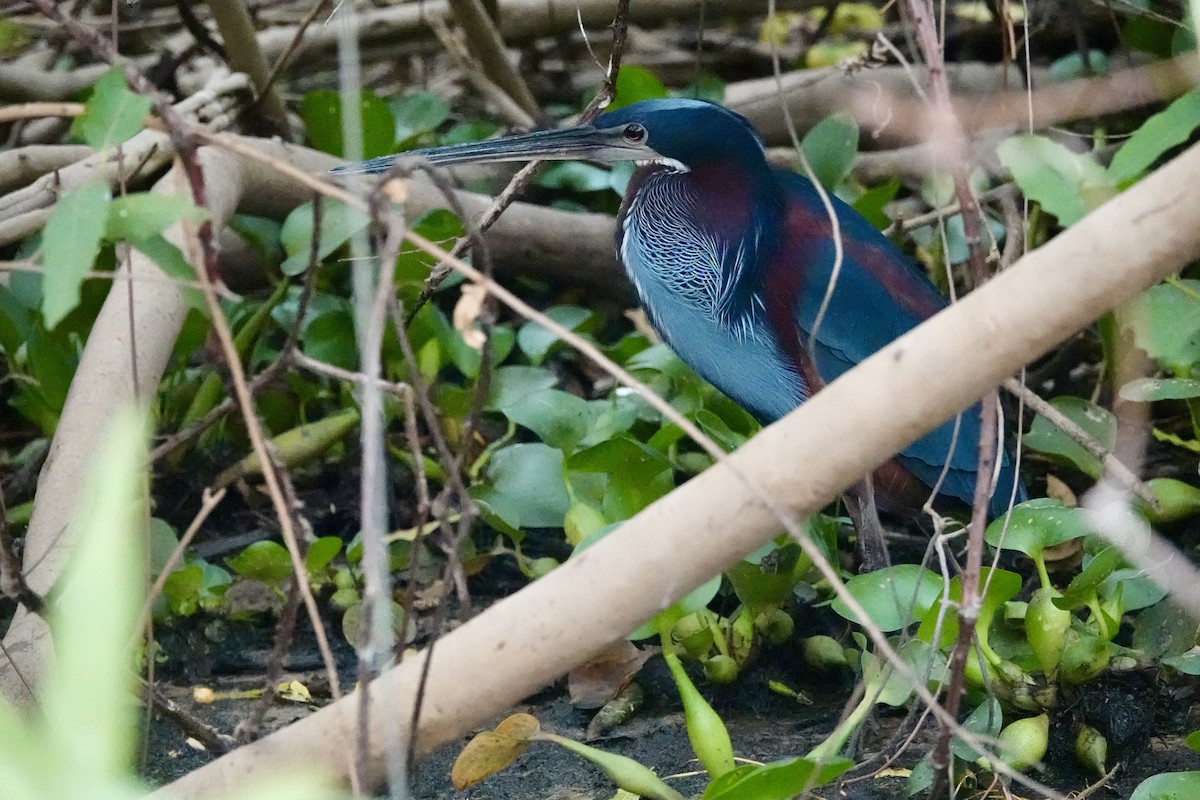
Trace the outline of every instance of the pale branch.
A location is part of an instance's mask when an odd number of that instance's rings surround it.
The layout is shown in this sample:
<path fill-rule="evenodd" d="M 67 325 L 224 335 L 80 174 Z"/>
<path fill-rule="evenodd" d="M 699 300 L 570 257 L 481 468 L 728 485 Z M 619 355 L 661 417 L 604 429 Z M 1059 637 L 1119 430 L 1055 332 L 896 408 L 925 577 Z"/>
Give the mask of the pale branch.
<path fill-rule="evenodd" d="M 505 46 L 505 41 L 494 20 L 490 17 L 481 0 L 446 0 L 454 18 L 465 33 L 470 50 L 481 64 L 486 77 L 498 86 L 529 115 L 537 115 L 541 113 L 540 107 L 524 78 L 513 63 Z"/>
<path fill-rule="evenodd" d="M 288 115 L 280 93 L 269 84 L 269 69 L 258 42 L 253 20 L 245 3 L 240 0 L 208 0 L 207 4 L 223 40 L 226 59 L 232 70 L 248 75 L 257 93 L 257 105 L 273 129 L 273 133 L 286 136 L 289 132 Z"/>

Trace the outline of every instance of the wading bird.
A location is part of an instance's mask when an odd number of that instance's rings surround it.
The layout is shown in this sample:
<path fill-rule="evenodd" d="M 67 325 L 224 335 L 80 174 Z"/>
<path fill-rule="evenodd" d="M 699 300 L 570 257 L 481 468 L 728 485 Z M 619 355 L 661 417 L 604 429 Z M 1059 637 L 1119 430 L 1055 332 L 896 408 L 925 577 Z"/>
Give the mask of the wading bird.
<path fill-rule="evenodd" d="M 617 253 L 656 331 L 688 365 L 766 425 L 795 409 L 815 391 L 946 306 L 946 301 L 924 273 L 861 215 L 832 196 L 845 255 L 834 281 L 835 252 L 830 216 L 816 188 L 807 178 L 769 166 L 759 137 L 746 119 L 720 106 L 692 99 L 647 100 L 598 116 L 592 124 L 413 152 L 435 165 L 542 159 L 637 163 L 620 210 L 616 237 Z M 855 517 L 866 569 L 887 563 L 872 497 L 891 510 L 920 507 L 935 485 L 941 495 L 970 505 L 975 487 L 980 423 L 978 406 L 950 420 L 912 444 L 856 487 Z M 1012 498 L 1019 502 L 1027 496 L 1007 454 L 1000 452 L 989 510 L 992 517 L 1003 514 Z M 384 172 L 401 156 L 388 156 L 337 170 L 341 172 Z"/>

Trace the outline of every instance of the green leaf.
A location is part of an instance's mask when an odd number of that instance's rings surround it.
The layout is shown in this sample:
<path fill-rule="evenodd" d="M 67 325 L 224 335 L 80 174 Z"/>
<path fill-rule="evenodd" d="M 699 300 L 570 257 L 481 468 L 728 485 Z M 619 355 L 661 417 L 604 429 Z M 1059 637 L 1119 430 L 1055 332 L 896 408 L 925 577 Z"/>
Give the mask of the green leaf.
<path fill-rule="evenodd" d="M 789 758 L 764 764 L 741 766 L 712 781 L 702 795 L 702 800 L 787 800 L 830 782 L 854 765 L 854 761 L 842 758 L 836 758 L 822 764 L 819 769 L 813 761 L 803 758 Z"/>
<path fill-rule="evenodd" d="M 527 395 L 507 404 L 502 412 L 512 421 L 532 431 L 545 443 L 569 454 L 586 435 L 591 424 L 601 409 L 574 395 L 554 389 L 545 389 Z"/>
<path fill-rule="evenodd" d="M 968 716 L 962 723 L 963 728 L 985 741 L 993 740 L 1000 732 L 1003 720 L 1002 710 L 999 701 L 996 697 L 988 695 Z M 976 761 L 982 754 L 969 745 L 956 734 L 951 743 L 951 749 L 955 757 L 970 762 Z"/>
<path fill-rule="evenodd" d="M 344 156 L 341 102 L 339 93 L 333 90 L 319 89 L 306 94 L 300 104 L 300 113 L 314 147 L 336 156 Z M 395 130 L 392 114 L 385 102 L 369 90 L 362 90 L 360 104 L 363 141 L 363 158 L 370 158 L 394 153 Z"/>
<path fill-rule="evenodd" d="M 354 235 L 366 229 L 370 221 L 368 216 L 335 200 L 325 199 L 321 207 L 318 260 L 323 260 L 344 244 Z M 280 237 L 288 257 L 280 267 L 285 275 L 293 276 L 303 273 L 310 263 L 313 237 L 313 203 L 306 203 L 292 211 L 285 220 Z"/>
<path fill-rule="evenodd" d="M 890 217 L 885 212 L 886 205 L 894 200 L 902 184 L 900 178 L 893 178 L 887 182 L 871 188 L 862 193 L 853 203 L 853 208 L 863 216 L 875 227 L 881 230 L 888 227 L 891 223 Z"/>
<path fill-rule="evenodd" d="M 151 574 L 156 575 L 163 569 L 178 544 L 178 536 L 169 523 L 159 517 L 151 517 L 150 521 L 147 540 L 148 564 Z"/>
<path fill-rule="evenodd" d="M 566 462 L 566 474 L 578 491 L 596 482 L 587 480 L 595 474 L 603 476 L 601 497 L 581 497 L 600 507 L 607 519 L 617 521 L 627 519 L 675 488 L 673 470 L 665 455 L 625 435 L 619 435 L 573 454 Z"/>
<path fill-rule="evenodd" d="M 1129 48 L 1148 53 L 1162 59 L 1166 59 L 1172 56 L 1172 40 L 1179 23 L 1166 18 L 1153 18 L 1147 15 L 1131 14 L 1121 30 L 1121 40 Z"/>
<path fill-rule="evenodd" d="M 204 571 L 199 565 L 188 565 L 175 570 L 166 579 L 163 585 L 162 595 L 166 598 L 171 614 L 184 616 L 194 614 L 199 608 L 199 593 L 204 583 Z"/>
<path fill-rule="evenodd" d="M 86 273 L 91 269 L 99 252 L 111 195 L 107 184 L 92 181 L 62 196 L 44 228 L 42 249 L 45 271 L 43 283 L 42 312 L 47 329 L 52 329 L 79 304 L 80 286 Z"/>
<path fill-rule="evenodd" d="M 873 623 L 886 632 L 896 631 L 922 618 L 941 596 L 943 588 L 942 577 L 918 564 L 899 564 L 870 573 L 857 575 L 846 582 L 847 591 L 861 604 Z M 853 622 L 859 621 L 839 596 L 832 601 L 832 609 L 843 617 Z"/>
<path fill-rule="evenodd" d="M 815 177 L 826 189 L 833 190 L 849 172 L 858 150 L 859 132 L 857 124 L 848 114 L 838 113 L 825 118 L 808 131 L 801 143 L 801 150 Z"/>
<path fill-rule="evenodd" d="M 1200 675 L 1200 647 L 1194 647 L 1186 652 L 1176 656 L 1172 656 L 1162 659 L 1163 664 L 1173 668 L 1184 674 L 1195 676 Z"/>
<path fill-rule="evenodd" d="M 310 357 L 350 370 L 358 370 L 358 356 L 357 343 L 354 333 L 353 317 L 347 309 L 340 309 L 315 316 L 304 329 L 303 352 Z"/>
<path fill-rule="evenodd" d="M 159 234 L 169 226 L 186 217 L 196 223 L 206 218 L 205 211 L 196 207 L 189 199 L 179 194 L 166 195 L 143 193 L 135 193 L 115 198 L 110 203 L 105 224 L 105 237 L 111 241 L 128 240 L 136 242 Z"/>
<path fill-rule="evenodd" d="M 1135 620 L 1134 631 L 1131 643 L 1134 649 L 1142 651 L 1148 659 L 1164 659 L 1182 655 L 1193 650 L 1196 642 L 1196 623 L 1176 605 L 1168 600 L 1164 600 L 1138 613 Z"/>
<path fill-rule="evenodd" d="M 473 380 L 478 378 L 481 362 L 480 351 L 473 348 L 465 342 L 460 331 L 449 325 L 439 330 L 438 343 L 446 357 L 463 375 Z M 515 334 L 509 325 L 499 324 L 492 327 L 491 347 L 493 363 L 503 362 L 511 351 L 515 341 Z M 529 367 L 520 367 L 524 369 L 536 369 Z M 502 370 L 510 368 L 505 366 Z"/>
<path fill-rule="evenodd" d="M 1188 748 L 1194 751 L 1200 751 L 1200 731 L 1194 731 L 1185 738 L 1185 743 Z"/>
<path fill-rule="evenodd" d="M 520 349 L 534 365 L 540 365 L 554 344 L 560 341 L 557 334 L 533 321 L 522 326 L 517 334 L 517 344 Z M 562 305 L 549 308 L 544 313 L 553 321 L 573 332 L 594 316 L 591 310 L 577 306 Z"/>
<path fill-rule="evenodd" d="M 465 120 L 455 124 L 440 137 L 440 144 L 447 146 L 485 140 L 498 132 L 499 128 L 494 122 L 483 120 Z"/>
<path fill-rule="evenodd" d="M 554 387 L 559 382 L 557 377 L 546 368 L 515 365 L 498 368 L 494 373 L 485 407 L 486 409 L 503 411 L 513 404 L 531 395 Z"/>
<path fill-rule="evenodd" d="M 1150 402 L 1168 400 L 1190 399 L 1200 397 L 1200 380 L 1189 378 L 1137 378 L 1123 385 L 1118 392 L 1122 399 L 1137 402 Z"/>
<path fill-rule="evenodd" d="M 637 421 L 639 413 L 645 406 L 645 401 L 635 395 L 615 393 L 607 399 L 590 401 L 589 406 L 592 410 L 592 416 L 587 433 L 579 445 L 590 446 L 630 430 Z"/>
<path fill-rule="evenodd" d="M 1022 552 L 1031 557 L 1041 553 L 1045 548 L 1088 535 L 1090 531 L 1082 509 L 1064 507 L 1059 501 L 1048 498 L 1039 498 L 1016 505 L 1006 516 L 993 521 L 985 531 L 985 541 L 994 547 Z"/>
<path fill-rule="evenodd" d="M 604 110 L 611 111 L 645 100 L 664 98 L 668 96 L 665 86 L 655 75 L 645 68 L 632 65 L 623 65 L 618 74 L 614 101 Z"/>
<path fill-rule="evenodd" d="M 866 684 L 865 699 L 873 698 L 875 703 L 897 707 L 907 702 L 915 687 L 910 679 L 869 651 L 864 651 L 862 655 L 863 663 L 863 678 Z M 923 641 L 911 638 L 896 649 L 897 655 L 924 684 L 936 686 L 945 678 L 946 662 L 940 651 Z"/>
<path fill-rule="evenodd" d="M 701 431 L 711 438 L 726 451 L 733 451 L 745 443 L 747 437 L 732 430 L 726 422 L 715 413 L 707 409 L 700 409 L 692 417 Z"/>
<path fill-rule="evenodd" d="M 394 276 L 398 284 L 413 284 L 405 297 L 406 302 L 415 301 L 418 293 L 422 290 L 435 262 L 434 257 L 419 249 L 406 239 L 402 244 L 397 257 Z M 465 235 L 464 225 L 454 213 L 446 209 L 433 209 L 420 217 L 411 224 L 412 230 L 435 244 L 450 248 L 456 240 Z M 441 285 L 445 286 L 452 281 L 448 281 Z"/>
<path fill-rule="evenodd" d="M 319 538 L 310 544 L 305 557 L 305 567 L 310 574 L 318 572 L 326 567 L 341 550 L 343 543 L 341 539 L 335 536 L 328 536 Z"/>
<path fill-rule="evenodd" d="M 38 395 L 56 414 L 62 410 L 74 373 L 77 361 L 75 350 L 65 338 L 47 332 L 39 326 L 33 329 L 26 345 L 27 363 L 28 372 L 38 383 L 37 387 Z"/>
<path fill-rule="evenodd" d="M 117 67 L 104 74 L 98 81 L 82 115 L 72 125 L 72 133 L 82 138 L 85 143 L 98 150 L 126 141 L 142 129 L 144 120 L 153 105 L 151 100 L 131 91 L 127 86 L 123 72 Z"/>
<path fill-rule="evenodd" d="M 1120 318 L 1133 333 L 1135 344 L 1162 367 L 1184 377 L 1200 360 L 1200 280 L 1181 280 L 1177 282 L 1160 284 L 1149 289 L 1129 303 Z"/>
<path fill-rule="evenodd" d="M 1023 578 L 1018 574 L 1007 570 L 982 567 L 980 575 L 980 585 L 984 588 L 977 620 L 977 627 L 981 641 L 986 644 L 988 630 L 997 610 L 1017 595 L 1021 588 Z M 917 637 L 932 643 L 935 632 L 940 632 L 940 637 L 936 644 L 940 647 L 949 647 L 956 639 L 959 631 L 957 608 L 962 599 L 961 576 L 955 576 L 950 582 L 949 596 L 940 596 L 929 608 L 922 617 Z"/>
<path fill-rule="evenodd" d="M 1186 142 L 1196 128 L 1200 126 L 1200 92 L 1192 91 L 1178 98 L 1162 111 L 1147 118 L 1116 152 L 1109 167 L 1109 172 L 1115 182 L 1119 184 L 1139 178 L 1167 151 Z"/>
<path fill-rule="evenodd" d="M 1104 469 L 1101 462 L 1081 445 L 1060 430 L 1039 413 L 1035 418 L 1023 440 L 1025 446 L 1076 466 L 1079 470 L 1092 477 L 1098 479 Z M 1087 400 L 1072 396 L 1063 396 L 1051 400 L 1051 405 L 1082 428 L 1105 448 L 1111 451 L 1116 439 L 1116 419 L 1111 412 Z"/>
<path fill-rule="evenodd" d="M 1129 800 L 1192 800 L 1200 795 L 1200 770 L 1189 772 L 1180 772 L 1162 773 L 1146 779 L 1135 788 Z"/>
<path fill-rule="evenodd" d="M 203 560 L 197 559 L 193 563 L 201 567 L 204 575 L 204 580 L 199 595 L 201 609 L 212 611 L 222 602 L 226 589 L 232 584 L 232 575 L 227 570 Z"/>
<path fill-rule="evenodd" d="M 1166 590 L 1153 581 L 1143 570 L 1135 568 L 1118 569 L 1110 574 L 1101 585 L 1099 592 L 1102 601 L 1106 601 L 1117 593 L 1121 592 L 1121 605 L 1124 612 L 1132 612 L 1153 606 L 1161 601 L 1166 595 Z"/>
<path fill-rule="evenodd" d="M 731 566 L 726 574 L 739 600 L 755 613 L 768 609 L 781 608 L 791 598 L 798 579 L 795 568 L 802 558 L 802 552 L 797 544 L 789 541 L 783 547 L 771 542 L 766 553 L 761 549 L 750 556 L 757 561 L 743 560 Z"/>
<path fill-rule="evenodd" d="M 1027 134 L 1010 138 L 998 146 L 997 153 L 1002 163 L 1012 174 L 1015 181 L 1027 197 L 1039 203 L 1045 211 L 1055 216 L 1064 227 L 1072 224 L 1116 194 L 1115 183 L 1107 171 L 1090 155 L 1074 153 L 1062 145 L 1043 136 Z"/>
<path fill-rule="evenodd" d="M 479 487 L 479 495 L 501 519 L 514 528 L 554 528 L 561 527 L 570 502 L 562 476 L 563 454 L 560 450 L 541 443 L 525 443 L 505 447 L 495 453 L 488 465 L 487 478 L 490 485 Z"/>
<path fill-rule="evenodd" d="M 226 563 L 240 576 L 270 584 L 278 584 L 294 573 L 289 553 L 283 545 L 273 541 L 259 541 L 248 546 L 236 556 L 226 559 Z"/>
<path fill-rule="evenodd" d="M 1051 601 L 1058 608 L 1070 611 L 1080 607 L 1096 596 L 1100 585 L 1117 569 L 1121 567 L 1124 562 L 1121 552 L 1116 547 L 1108 546 L 1092 556 L 1086 565 L 1072 580 L 1065 592 Z"/>
<path fill-rule="evenodd" d="M 448 103 L 440 96 L 431 92 L 419 91 L 389 101 L 388 106 L 393 117 L 395 141 L 402 146 L 416 136 L 436 131 L 449 117 L 450 111 Z M 477 139 L 485 138 L 492 132 L 489 126 Z M 456 142 L 447 141 L 443 144 L 452 144 Z"/>
<path fill-rule="evenodd" d="M 29 310 L 25 308 L 7 286 L 0 286 L 0 347 L 11 359 L 31 335 L 32 323 Z"/>
<path fill-rule="evenodd" d="M 128 698 L 134 687 L 130 643 L 141 603 L 140 588 L 143 584 L 144 498 L 145 419 L 127 409 L 116 415 L 91 461 L 83 494 L 68 535 L 76 543 L 50 615 L 57 657 L 41 696 L 45 723 L 54 740 L 52 749 L 76 776 L 86 781 L 113 780 L 123 775 L 133 755 L 136 707 Z"/>
<path fill-rule="evenodd" d="M 657 634 L 660 629 L 660 618 L 666 618 L 668 628 L 685 615 L 705 609 L 718 593 L 722 584 L 722 575 L 717 575 L 687 594 L 681 599 L 629 634 L 628 639 L 633 640 L 643 639 Z M 618 527 L 614 525 L 602 534 L 589 537 L 576 548 L 573 555 L 582 551 Z"/>
<path fill-rule="evenodd" d="M 936 772 L 932 764 L 932 752 L 928 752 L 911 771 L 905 783 L 905 792 L 908 797 L 913 797 L 926 793 L 933 783 L 936 776 Z"/>
<path fill-rule="evenodd" d="M 671 92 L 671 96 L 689 99 L 703 100 L 713 103 L 720 104 L 724 102 L 726 85 L 720 78 L 710 73 L 702 73 L 692 84 Z"/>
<path fill-rule="evenodd" d="M 192 266 L 177 247 L 160 235 L 152 235 L 134 242 L 135 247 L 153 261 L 169 277 L 185 281 L 195 281 L 197 276 Z M 189 299 L 191 305 L 207 313 L 200 296 L 195 289 L 195 299 Z M 186 292 L 193 292 L 189 288 Z"/>

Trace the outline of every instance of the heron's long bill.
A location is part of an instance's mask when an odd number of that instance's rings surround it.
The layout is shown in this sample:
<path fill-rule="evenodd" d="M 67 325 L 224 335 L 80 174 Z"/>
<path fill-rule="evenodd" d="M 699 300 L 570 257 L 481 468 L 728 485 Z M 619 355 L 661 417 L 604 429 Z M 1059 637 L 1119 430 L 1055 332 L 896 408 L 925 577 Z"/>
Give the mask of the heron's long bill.
<path fill-rule="evenodd" d="M 604 162 L 628 161 L 646 157 L 646 150 L 623 141 L 617 131 L 598 129 L 589 125 L 569 128 L 534 132 L 485 141 L 422 149 L 370 159 L 356 164 L 333 168 L 333 172 L 343 174 L 372 174 L 385 172 L 401 159 L 420 159 L 437 166 L 510 161 L 551 160 L 590 160 Z"/>

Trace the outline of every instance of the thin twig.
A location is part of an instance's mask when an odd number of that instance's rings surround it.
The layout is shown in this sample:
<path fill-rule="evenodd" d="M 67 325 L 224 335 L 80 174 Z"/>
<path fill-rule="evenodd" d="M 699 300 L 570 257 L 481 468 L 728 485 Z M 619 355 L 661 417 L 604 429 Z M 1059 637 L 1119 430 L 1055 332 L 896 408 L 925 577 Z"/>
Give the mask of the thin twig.
<path fill-rule="evenodd" d="M 20 120 L 50 117 L 76 117 L 84 113 L 85 107 L 82 103 L 59 102 L 32 102 L 0 108 L 0 125 Z"/>
<path fill-rule="evenodd" d="M 994 467 L 1001 456 L 998 452 L 998 424 L 999 404 L 997 392 L 991 391 L 982 398 L 979 408 L 980 420 L 976 482 L 967 539 L 965 566 L 961 576 L 962 598 L 958 609 L 959 629 L 949 662 L 949 682 L 943 702 L 949 718 L 956 719 L 965 687 L 965 666 L 981 605 L 980 582 L 984 547 L 984 535 L 992 491 Z M 962 126 L 955 114 L 945 70 L 943 47 L 926 0 L 905 0 L 904 6 L 924 58 L 932 100 L 933 138 L 952 150 L 951 172 L 967 244 L 973 284 L 977 288 L 988 278 L 980 229 L 982 215 L 979 203 L 970 186 L 963 160 L 966 154 Z M 943 720 L 931 755 L 935 777 L 929 798 L 938 797 L 949 778 L 950 738 L 956 725 Z"/>
<path fill-rule="evenodd" d="M 285 68 L 290 65 L 292 59 L 299 50 L 305 33 L 309 27 L 329 4 L 330 0 L 318 0 L 297 26 L 292 39 L 282 51 L 272 66 L 260 91 L 259 96 L 262 97 L 273 91 L 274 85 Z"/>
<path fill-rule="evenodd" d="M 252 447 L 264 467 L 263 474 L 293 566 L 331 685 L 331 693 L 336 700 L 341 693 L 336 662 L 331 651 L 323 622 L 307 581 L 307 570 L 303 562 L 302 547 L 293 525 L 292 512 L 284 498 L 276 470 L 271 467 L 275 462 L 268 446 L 261 422 L 255 411 L 243 367 L 228 324 L 208 277 L 215 268 L 216 257 L 207 240 L 201 238 L 187 220 L 183 224 L 191 263 L 198 265 L 197 272 L 204 284 L 204 296 L 220 346 L 229 368 L 236 397 Z"/>
<path fill-rule="evenodd" d="M 484 97 L 492 102 L 503 116 L 512 124 L 519 127 L 532 128 L 537 124 L 535 118 L 486 74 L 482 66 L 472 55 L 459 39 L 454 36 L 444 19 L 432 15 L 428 21 L 432 30 L 445 50 L 463 71 L 467 79 Z"/>
<path fill-rule="evenodd" d="M 1094 437 L 1050 403 L 1042 398 L 1019 381 L 1010 378 L 1003 383 L 1004 388 L 1022 401 L 1095 457 L 1102 462 L 1105 474 L 1115 478 L 1121 486 L 1134 494 L 1153 509 L 1160 510 L 1159 503 L 1147 486 L 1106 447 Z"/>
<path fill-rule="evenodd" d="M 222 756 L 237 747 L 236 740 L 181 708 L 173 701 L 145 681 L 141 681 L 141 690 L 148 703 L 159 715 L 173 723 L 188 736 L 201 743 L 208 752 L 215 756 Z"/>

